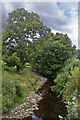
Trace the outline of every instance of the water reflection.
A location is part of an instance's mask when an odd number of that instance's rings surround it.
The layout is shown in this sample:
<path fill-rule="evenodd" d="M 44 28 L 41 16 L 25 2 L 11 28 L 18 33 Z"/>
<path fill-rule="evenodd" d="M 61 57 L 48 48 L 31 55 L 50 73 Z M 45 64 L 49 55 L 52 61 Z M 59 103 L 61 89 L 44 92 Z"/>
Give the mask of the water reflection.
<path fill-rule="evenodd" d="M 39 101 L 38 106 L 39 110 L 37 110 L 33 111 L 32 116 L 30 118 L 26 119 L 23 120 L 62 120 L 67 116 L 65 115 L 69 114 L 67 112 L 67 108 L 66 108 L 64 103 L 63 103 L 61 98 L 58 98 L 56 93 L 52 92 L 50 88 L 53 84 L 53 82 L 48 80 L 37 92 L 37 94 L 41 94 L 39 93 L 43 94 L 43 99 Z M 59 116 L 64 117 L 61 119 L 59 117 Z"/>
<path fill-rule="evenodd" d="M 67 113 L 67 107 L 66 109 L 64 102 L 63 104 L 62 99 L 57 97 L 57 94 L 51 91 L 50 86 L 54 85 L 53 84 L 53 82 L 51 81 L 47 81 L 43 86 L 40 90 L 39 88 L 38 94 L 41 93 L 43 94 L 43 99 L 41 101 L 40 100 L 38 104 L 39 110 L 34 111 L 36 117 L 41 118 L 44 120 L 50 120 L 48 119 L 52 120 L 50 119 L 55 120 L 59 120 L 59 116 L 66 117 Z"/>
<path fill-rule="evenodd" d="M 35 116 L 34 111 L 32 114 L 32 120 L 44 120 L 41 118 L 39 118 Z"/>

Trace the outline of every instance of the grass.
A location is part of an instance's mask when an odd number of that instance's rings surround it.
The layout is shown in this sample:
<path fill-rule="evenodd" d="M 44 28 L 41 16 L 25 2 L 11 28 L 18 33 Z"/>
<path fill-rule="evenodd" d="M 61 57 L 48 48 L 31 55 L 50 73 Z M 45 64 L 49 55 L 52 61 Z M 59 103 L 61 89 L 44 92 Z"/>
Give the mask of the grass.
<path fill-rule="evenodd" d="M 33 71 L 29 68 L 25 68 L 25 69 L 19 72 L 19 74 L 6 71 L 3 71 L 2 76 L 3 76 L 2 79 L 2 100 L 3 98 L 2 103 L 2 109 L 3 113 L 5 112 L 9 112 L 7 111 L 13 108 L 18 104 L 18 105 L 22 103 L 23 103 L 23 98 L 27 96 L 29 92 L 37 87 L 37 81 L 40 79 L 39 76 L 32 72 Z"/>

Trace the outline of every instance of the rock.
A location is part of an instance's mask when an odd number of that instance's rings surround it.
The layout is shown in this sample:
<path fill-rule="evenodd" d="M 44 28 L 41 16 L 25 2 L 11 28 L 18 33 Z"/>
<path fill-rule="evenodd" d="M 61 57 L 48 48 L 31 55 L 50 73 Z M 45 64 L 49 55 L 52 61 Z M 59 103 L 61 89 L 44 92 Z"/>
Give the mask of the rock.
<path fill-rule="evenodd" d="M 24 107 L 26 104 L 27 103 L 23 103 Z"/>
<path fill-rule="evenodd" d="M 29 114 L 32 115 L 32 111 L 31 110 Z"/>
<path fill-rule="evenodd" d="M 20 114 L 20 118 L 21 117 L 24 115 Z"/>
<path fill-rule="evenodd" d="M 37 108 L 36 106 L 35 110 L 39 110 L 38 106 Z"/>
<path fill-rule="evenodd" d="M 14 113 L 17 114 L 17 112 Z"/>
<path fill-rule="evenodd" d="M 36 99 L 32 99 L 31 101 L 32 103 L 36 103 Z"/>
<path fill-rule="evenodd" d="M 42 94 L 41 93 L 39 94 L 38 92 L 38 95 L 36 91 L 38 91 L 38 88 L 39 90 L 42 86 L 47 80 L 48 79 L 43 78 L 45 77 L 40 76 L 40 79 L 42 79 L 37 82 L 38 86 L 37 89 L 34 91 L 29 92 L 29 95 L 24 99 L 24 103 L 12 110 L 10 116 L 8 114 L 8 118 L 21 118 L 19 119 L 24 118 L 25 118 L 32 114 L 32 111 L 35 110 L 39 110 L 37 103 L 38 102 L 42 99 Z M 30 105 L 28 102 L 28 101 L 34 103 Z"/>

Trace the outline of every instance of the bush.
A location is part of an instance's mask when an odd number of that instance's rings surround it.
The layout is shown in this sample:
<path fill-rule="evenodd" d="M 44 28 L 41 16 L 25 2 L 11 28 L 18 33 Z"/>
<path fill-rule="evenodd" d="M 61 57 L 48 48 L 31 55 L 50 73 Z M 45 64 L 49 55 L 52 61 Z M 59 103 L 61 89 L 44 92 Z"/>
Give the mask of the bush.
<path fill-rule="evenodd" d="M 24 67 L 23 62 L 21 62 L 19 56 L 18 58 L 17 52 L 12 53 L 11 55 L 7 55 L 10 53 L 8 53 L 5 55 L 3 55 L 3 68 L 7 70 L 9 70 L 10 67 L 10 70 L 15 71 L 11 68 L 14 68 L 14 70 L 16 65 L 17 72 L 18 71 Z"/>
<path fill-rule="evenodd" d="M 70 55 L 68 52 L 67 48 L 62 44 L 58 41 L 49 40 L 45 42 L 42 47 L 41 52 L 39 49 L 38 54 L 36 50 L 36 54 L 33 58 L 33 62 L 32 60 L 33 64 L 33 67 L 35 67 L 39 73 L 49 78 L 50 80 L 50 78 L 53 79 L 55 78 L 57 74 L 61 67 L 62 68 L 64 64 L 64 61 L 66 61 Z"/>
<path fill-rule="evenodd" d="M 79 103 L 80 97 L 80 92 L 79 94 L 80 86 L 79 87 L 80 79 L 80 73 L 79 68 L 75 67 L 72 71 L 71 69 L 71 73 L 72 75 L 70 79 L 66 84 L 65 86 L 65 90 L 63 94 L 63 99 L 66 99 L 67 106 L 68 112 L 69 113 L 68 116 L 70 119 L 73 118 L 71 119 L 75 118 L 79 118 L 80 120 L 80 113 L 79 115 L 80 107 L 80 101 Z"/>
<path fill-rule="evenodd" d="M 27 63 L 24 65 L 29 66 L 30 66 L 30 63 Z"/>
<path fill-rule="evenodd" d="M 67 109 L 69 114 L 68 113 L 68 118 L 71 119 L 76 119 L 78 118 L 78 114 L 80 109 L 79 103 L 80 95 L 79 91 L 80 87 L 79 85 L 80 81 L 80 72 L 78 66 L 79 66 L 78 62 L 79 61 L 75 59 L 77 58 L 73 58 L 69 60 L 65 63 L 65 66 L 62 71 L 64 72 L 60 74 L 59 74 L 55 80 L 56 85 L 52 87 L 51 86 L 52 91 L 54 91 L 58 92 L 61 97 L 62 94 L 63 101 L 65 101 L 67 105 Z"/>
<path fill-rule="evenodd" d="M 2 102 L 3 108 L 2 106 L 2 111 L 5 112 L 9 110 L 9 109 L 13 107 L 13 105 L 15 105 L 17 98 L 17 97 L 21 97 L 22 96 L 22 92 L 20 82 L 19 81 L 15 81 L 14 79 L 14 81 L 9 79 L 10 78 L 5 78 L 7 79 L 3 79 L 2 84 L 2 98 L 3 98 Z"/>
<path fill-rule="evenodd" d="M 5 70 L 12 72 L 16 72 L 17 70 L 17 66 L 16 65 L 13 67 L 8 67 L 6 62 L 2 61 L 2 68 L 3 72 Z"/>
<path fill-rule="evenodd" d="M 2 86 L 2 99 L 3 97 L 2 104 L 2 109 L 3 113 L 6 112 L 12 108 L 14 108 L 16 104 L 22 104 L 23 102 L 23 98 L 27 96 L 29 92 L 37 87 L 37 81 L 39 80 L 39 76 L 38 76 L 32 72 L 32 70 L 28 68 L 23 69 L 25 70 L 20 70 L 19 74 L 11 72 L 5 71 L 3 71 Z"/>
<path fill-rule="evenodd" d="M 72 58 L 67 60 L 64 64 L 64 66 L 62 70 L 60 70 L 62 71 L 58 73 L 60 74 L 58 74 L 56 79 L 54 81 L 56 85 L 52 87 L 51 86 L 52 91 L 56 91 L 61 95 L 63 95 L 65 88 L 66 83 L 69 82 L 72 76 L 71 70 L 75 68 L 75 66 L 78 66 L 78 60 L 74 57 Z"/>

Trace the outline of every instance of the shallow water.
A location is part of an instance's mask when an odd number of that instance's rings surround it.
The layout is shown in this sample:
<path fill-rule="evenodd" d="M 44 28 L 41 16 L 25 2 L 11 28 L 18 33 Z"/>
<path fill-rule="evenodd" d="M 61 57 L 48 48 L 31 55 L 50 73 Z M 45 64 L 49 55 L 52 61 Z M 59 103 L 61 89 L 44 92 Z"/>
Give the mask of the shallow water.
<path fill-rule="evenodd" d="M 38 106 L 39 110 L 37 110 L 33 111 L 33 113 L 32 117 L 25 118 L 24 120 L 28 120 L 26 119 L 31 120 L 59 120 L 59 116 L 66 117 L 67 113 L 67 107 L 66 109 L 64 102 L 63 104 L 61 97 L 60 99 L 56 93 L 51 91 L 50 87 L 54 85 L 55 84 L 51 81 L 49 80 L 38 90 L 37 94 L 41 94 L 39 93 L 43 94 L 43 99 L 39 101 Z"/>

